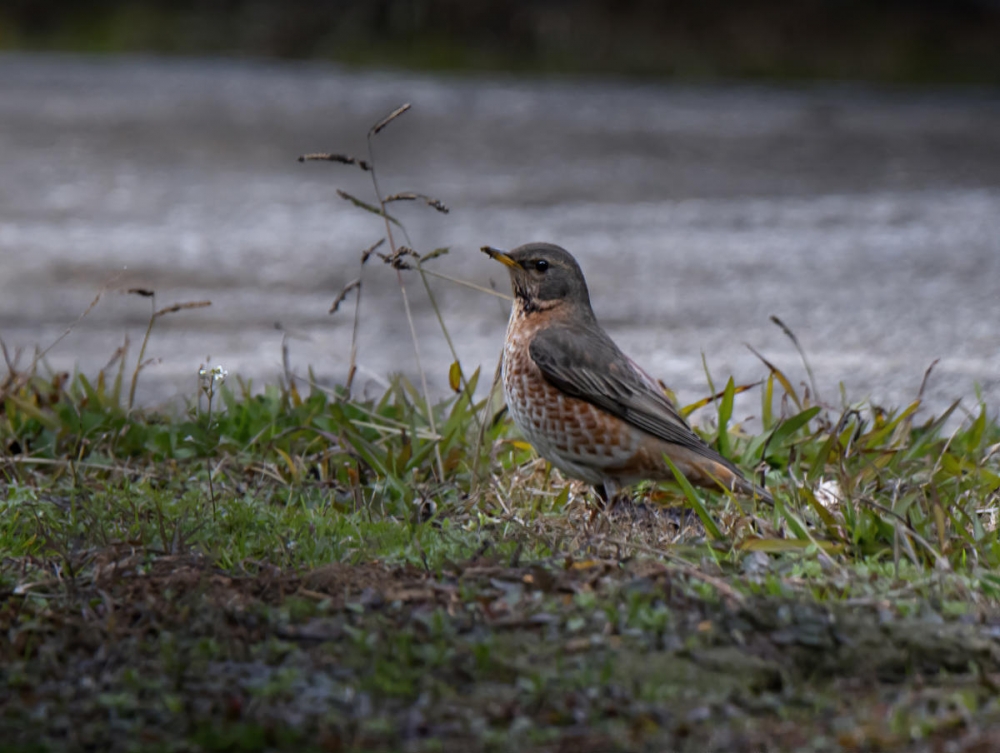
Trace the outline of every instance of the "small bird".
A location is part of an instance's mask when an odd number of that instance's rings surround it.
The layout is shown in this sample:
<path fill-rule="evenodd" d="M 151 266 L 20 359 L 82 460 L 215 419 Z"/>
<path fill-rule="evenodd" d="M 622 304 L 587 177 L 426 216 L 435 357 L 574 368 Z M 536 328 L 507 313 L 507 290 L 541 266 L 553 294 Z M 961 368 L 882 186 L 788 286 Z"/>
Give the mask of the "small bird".
<path fill-rule="evenodd" d="M 673 473 L 663 459 L 665 454 L 693 485 L 726 489 L 774 503 L 766 490 L 748 480 L 740 470 L 696 435 L 657 383 L 620 350 L 595 319 L 584 275 L 574 257 L 561 247 L 546 243 L 530 243 L 507 252 L 484 246 L 482 251 L 509 268 L 514 296 L 503 352 L 502 375 L 506 401 L 512 420 L 538 453 L 567 475 L 592 485 L 605 504 L 615 499 L 621 488 L 643 480 L 673 480 Z"/>

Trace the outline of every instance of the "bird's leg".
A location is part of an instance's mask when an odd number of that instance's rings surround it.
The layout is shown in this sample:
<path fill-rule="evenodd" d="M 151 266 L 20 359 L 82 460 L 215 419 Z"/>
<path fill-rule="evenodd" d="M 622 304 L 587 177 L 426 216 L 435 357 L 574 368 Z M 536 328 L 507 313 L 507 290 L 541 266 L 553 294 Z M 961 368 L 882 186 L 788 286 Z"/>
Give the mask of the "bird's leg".
<path fill-rule="evenodd" d="M 606 480 L 598 489 L 605 508 L 609 510 L 615 506 L 618 502 L 621 488 L 619 484 L 611 480 Z"/>
<path fill-rule="evenodd" d="M 601 510 L 608 510 L 608 495 L 605 487 L 601 484 L 596 484 L 593 488 L 599 499 L 598 504 L 593 508 L 588 522 L 592 525 L 599 514 Z"/>
<path fill-rule="evenodd" d="M 608 503 L 608 494 L 606 488 L 603 484 L 597 484 L 593 488 L 599 499 L 601 507 L 606 507 Z"/>
<path fill-rule="evenodd" d="M 599 504 L 593 509 L 590 520 L 592 524 L 601 511 L 610 512 L 616 501 L 616 496 L 618 489 L 617 485 L 611 481 L 605 481 L 605 482 L 594 485 L 593 488 L 599 499 Z"/>
<path fill-rule="evenodd" d="M 616 520 L 634 523 L 647 523 L 657 515 L 655 509 L 649 506 L 643 501 L 637 501 L 630 492 L 615 481 L 607 481 L 594 488 L 601 500 L 601 507 L 608 516 Z M 599 510 L 595 509 L 591 519 L 597 516 Z"/>

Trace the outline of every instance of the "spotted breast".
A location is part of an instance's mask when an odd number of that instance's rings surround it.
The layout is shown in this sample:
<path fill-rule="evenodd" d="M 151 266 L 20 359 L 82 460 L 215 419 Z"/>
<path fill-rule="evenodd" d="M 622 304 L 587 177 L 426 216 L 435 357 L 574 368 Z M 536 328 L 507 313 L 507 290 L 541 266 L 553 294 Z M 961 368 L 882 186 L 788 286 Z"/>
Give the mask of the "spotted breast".
<path fill-rule="evenodd" d="M 566 395 L 548 382 L 530 356 L 529 347 L 534 334 L 547 325 L 546 318 L 536 316 L 524 317 L 515 309 L 509 322 L 503 358 L 503 386 L 509 412 L 516 426 L 541 455 L 567 475 L 595 485 L 619 475 L 616 471 L 630 465 L 648 439 L 642 432 L 621 421 L 615 420 L 604 411 L 588 402 Z"/>

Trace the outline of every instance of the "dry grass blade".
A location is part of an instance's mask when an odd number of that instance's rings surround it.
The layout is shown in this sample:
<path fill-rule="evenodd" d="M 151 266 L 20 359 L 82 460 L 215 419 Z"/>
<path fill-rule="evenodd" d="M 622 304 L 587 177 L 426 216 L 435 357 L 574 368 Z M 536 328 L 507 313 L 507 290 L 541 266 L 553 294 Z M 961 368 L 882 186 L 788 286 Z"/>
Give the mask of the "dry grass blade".
<path fill-rule="evenodd" d="M 211 300 L 203 300 L 205 301 L 186 302 L 174 304 L 161 309 L 157 311 L 152 315 L 156 318 L 172 313 L 175 313 L 184 310 L 196 309 L 208 307 L 212 305 Z"/>
<path fill-rule="evenodd" d="M 348 283 L 339 293 L 332 303 L 328 313 L 331 314 L 335 313 L 348 294 L 353 290 L 361 287 L 361 279 L 355 279 Z"/>
<path fill-rule="evenodd" d="M 385 210 L 363 201 L 340 189 L 337 189 L 337 193 L 341 198 L 350 202 L 359 208 L 384 218 L 386 221 L 391 222 L 399 227 L 402 227 L 398 220 L 386 213 Z"/>
<path fill-rule="evenodd" d="M 421 267 L 421 273 L 434 277 L 496 297 L 506 301 L 510 301 L 512 296 L 500 292 L 494 289 L 488 288 L 457 278 Z M 424 257 L 424 262 L 430 257 L 430 253 Z"/>
<path fill-rule="evenodd" d="M 21 353 L 20 349 L 16 350 L 12 359 L 5 341 L 0 336 L 0 347 L 8 372 L 0 384 L 0 403 L 5 398 L 12 386 L 16 385 L 19 380 L 19 374 L 17 365 L 20 358 Z"/>
<path fill-rule="evenodd" d="M 294 376 L 291 371 L 290 366 L 290 347 L 289 343 L 292 339 L 306 342 L 310 341 L 310 337 L 306 334 L 289 330 L 283 325 L 281 321 L 275 321 L 274 325 L 274 329 L 282 333 L 281 346 L 282 364 L 286 385 L 292 385 L 294 381 Z"/>
<path fill-rule="evenodd" d="M 404 270 L 413 269 L 412 265 L 402 259 L 408 256 L 415 258 L 419 263 L 421 256 L 411 248 L 406 246 L 400 246 L 395 251 L 390 254 L 386 254 L 376 253 L 386 264 L 398 270 Z"/>
<path fill-rule="evenodd" d="M 78 324 L 90 314 L 100 301 L 106 291 L 121 277 L 122 273 L 118 273 L 111 278 L 99 291 L 80 315 L 66 328 L 64 332 L 46 347 L 37 351 L 24 374 L 31 374 L 46 355 L 69 335 Z M 15 376 L 15 371 L 11 369 L 8 378 L 3 386 L 3 390 L 0 394 L 0 398 L 9 393 L 18 389 L 18 383 L 25 377 L 21 375 Z M 11 364 L 5 346 L 4 350 L 4 357 L 10 370 Z"/>
<path fill-rule="evenodd" d="M 453 359 L 453 365 L 457 370 L 458 380 L 461 387 L 468 388 L 468 383 L 461 368 L 459 356 L 447 327 L 433 291 L 428 280 L 422 264 L 426 261 L 446 254 L 450 251 L 447 247 L 437 248 L 421 257 L 417 255 L 417 270 L 427 295 Z M 476 414 L 475 419 L 482 430 L 484 424 L 480 416 Z M 439 451 L 436 456 L 440 457 Z"/>
<path fill-rule="evenodd" d="M 381 238 L 381 239 L 364 250 L 361 255 L 360 259 L 362 266 L 367 263 L 368 260 L 373 253 L 385 243 L 385 238 Z"/>
<path fill-rule="evenodd" d="M 332 153 L 310 153 L 298 156 L 299 163 L 310 161 L 322 161 L 335 162 L 348 165 L 355 165 L 364 171 L 371 171 L 371 164 L 366 160 L 353 157 L 348 155 Z"/>
<path fill-rule="evenodd" d="M 281 346 L 282 367 L 285 383 L 288 387 L 293 384 L 293 379 L 290 366 L 290 348 L 288 342 L 288 334 L 280 321 L 275 321 L 275 329 L 282 333 Z M 199 392 L 199 406 L 200 408 L 201 395 Z"/>
<path fill-rule="evenodd" d="M 802 411 L 802 405 L 794 389 L 784 373 L 749 344 L 745 343 L 746 347 L 769 369 L 782 386 L 786 393 L 795 404 L 798 410 Z"/>
<path fill-rule="evenodd" d="M 20 354 L 17 351 L 12 359 L 5 341 L 0 337 L 0 351 L 2 354 L 4 361 L 8 369 L 9 374 L 13 375 L 16 371 L 16 362 Z"/>
<path fill-rule="evenodd" d="M 406 235 L 406 231 L 402 224 L 389 216 L 386 210 L 386 205 L 375 168 L 373 137 L 394 120 L 411 108 L 410 104 L 406 102 L 372 127 L 367 136 L 368 157 L 372 167 L 370 172 L 373 188 L 378 199 L 379 206 L 375 213 L 380 215 L 383 219 L 390 248 L 393 256 L 397 256 L 398 252 L 390 223 L 395 224 Z M 437 433 L 436 425 L 427 382 L 426 373 L 422 365 L 418 338 L 401 269 L 397 266 L 396 271 L 405 313 L 409 325 L 417 370 L 420 376 L 428 422 L 433 433 Z M 434 443 L 434 452 L 439 479 L 443 481 L 445 477 L 443 460 L 439 444 Z M 361 208 L 365 208 L 366 204 L 350 197 L 352 201 Z M 354 374 L 354 363 L 352 354 L 352 368 L 348 377 L 349 384 Z M 338 190 L 338 194 L 343 198 L 348 198 L 346 194 Z M 422 276 L 425 286 L 427 281 Z"/>
<path fill-rule="evenodd" d="M 680 411 L 685 418 L 697 410 L 723 398 L 727 392 L 725 390 L 703 398 L 695 402 L 683 407 Z M 734 395 L 742 393 L 761 385 L 764 381 L 759 381 L 753 383 L 735 386 L 733 390 Z M 672 394 L 661 381 L 657 380 L 661 387 L 668 395 Z"/>
<path fill-rule="evenodd" d="M 770 320 L 782 329 L 784 333 L 791 341 L 799 354 L 807 373 L 814 398 L 818 403 L 820 399 L 813 371 L 804 351 L 794 333 L 780 318 L 775 315 L 771 315 Z"/>
<path fill-rule="evenodd" d="M 145 353 L 155 322 L 162 316 L 184 310 L 203 308 L 211 305 L 211 301 L 182 302 L 156 310 L 155 291 L 146 289 L 134 288 L 128 292 L 149 298 L 152 311 L 140 348 L 136 364 L 130 383 L 128 402 L 128 410 L 131 411 L 134 405 L 138 379 L 140 372 L 149 364 L 155 362 L 155 359 L 145 360 Z"/>
<path fill-rule="evenodd" d="M 102 371 L 106 371 L 121 360 L 126 355 L 129 345 L 129 339 L 126 334 L 124 343 L 116 349 L 103 368 Z"/>
<path fill-rule="evenodd" d="M 77 324 L 87 317 L 97 305 L 103 296 L 104 293 L 119 275 L 116 275 L 115 278 L 102 288 L 77 319 L 73 321 L 59 337 L 48 346 L 36 354 L 31 365 L 32 368 L 50 351 L 66 337 L 70 334 Z"/>
<path fill-rule="evenodd" d="M 433 250 L 422 255 L 421 260 L 422 263 L 448 254 L 450 251 L 450 247 L 441 247 L 433 249 Z"/>
<path fill-rule="evenodd" d="M 350 397 L 354 379 L 357 371 L 357 360 L 358 338 L 360 319 L 360 309 L 362 297 L 361 280 L 359 276 L 358 281 L 356 300 L 353 319 L 348 374 L 345 385 L 345 397 Z M 361 252 L 360 265 L 362 274 L 365 265 L 372 254 L 386 242 L 384 236 Z M 331 309 L 331 313 L 336 310 L 336 302 Z M 374 179 L 374 171 L 372 173 Z"/>
<path fill-rule="evenodd" d="M 940 360 L 939 358 L 933 360 L 924 373 L 918 393 L 917 400 L 922 402 L 923 396 L 930 376 L 933 370 Z"/>
<path fill-rule="evenodd" d="M 433 433 L 437 434 L 436 424 L 425 372 L 422 366 L 419 343 L 410 305 L 402 275 L 401 270 L 397 267 L 397 278 L 400 289 L 407 321 L 409 325 L 414 351 L 415 362 L 421 379 L 426 411 L 426 417 Z M 444 466 L 439 444 L 435 443 L 434 449 L 439 478 L 442 482 L 445 478 Z"/>
<path fill-rule="evenodd" d="M 376 123 L 369 131 L 369 137 L 378 134 L 394 120 L 411 109 L 411 103 L 405 103 L 397 108 L 384 118 Z"/>
<path fill-rule="evenodd" d="M 476 439 L 476 452 L 473 457 L 473 471 L 472 475 L 473 481 L 477 489 L 480 481 L 479 465 L 482 454 L 481 450 L 484 442 L 487 428 L 493 428 L 506 413 L 508 407 L 505 405 L 490 422 L 483 420 L 479 422 L 479 428 Z M 501 351 L 497 363 L 488 395 L 483 407 L 484 413 L 490 409 L 493 397 L 502 379 L 503 355 Z"/>
<path fill-rule="evenodd" d="M 399 201 L 408 201 L 423 200 L 427 205 L 444 214 L 448 214 L 450 210 L 444 203 L 439 200 L 424 194 L 409 192 L 401 192 L 386 197 L 384 201 L 387 203 Z"/>

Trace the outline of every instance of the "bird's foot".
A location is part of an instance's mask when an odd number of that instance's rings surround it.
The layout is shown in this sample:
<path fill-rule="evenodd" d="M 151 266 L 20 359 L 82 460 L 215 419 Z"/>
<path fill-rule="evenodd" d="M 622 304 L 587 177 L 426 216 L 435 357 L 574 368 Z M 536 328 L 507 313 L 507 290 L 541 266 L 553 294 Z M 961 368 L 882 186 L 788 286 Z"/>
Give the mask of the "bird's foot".
<path fill-rule="evenodd" d="M 618 519 L 623 515 L 622 510 L 627 510 L 632 507 L 634 503 L 630 495 L 625 492 L 619 492 L 612 495 L 608 495 L 599 492 L 598 497 L 597 504 L 592 507 L 588 523 L 592 527 L 603 516 L 609 520 L 614 520 Z"/>
<path fill-rule="evenodd" d="M 591 522 L 596 517 L 598 513 L 603 512 L 610 514 L 619 507 L 625 505 L 631 505 L 633 502 L 631 495 L 626 491 L 622 491 L 617 487 L 606 484 L 606 485 L 595 487 L 598 500 L 591 517 Z"/>
<path fill-rule="evenodd" d="M 620 495 L 616 500 L 616 504 L 607 510 L 609 518 L 619 523 L 644 524 L 651 524 L 660 517 L 661 512 L 658 506 L 639 501 L 628 495 Z"/>
<path fill-rule="evenodd" d="M 687 508 L 674 506 L 666 506 L 644 499 L 635 499 L 629 496 L 620 496 L 617 504 L 607 510 L 608 518 L 619 523 L 660 528 L 664 526 L 672 530 L 681 530 L 691 525 L 698 525 L 698 519 L 693 511 Z"/>

